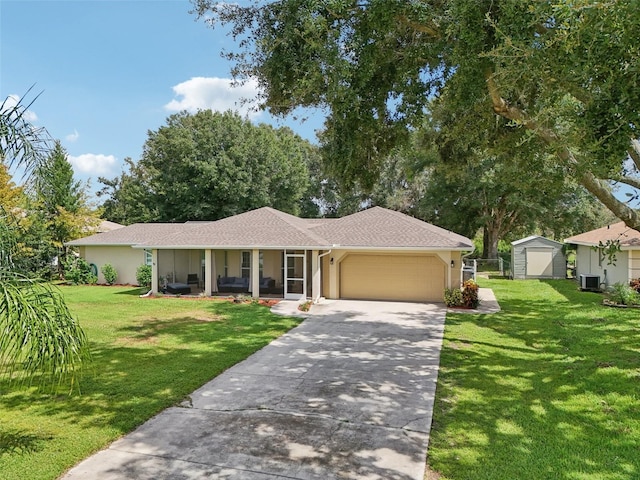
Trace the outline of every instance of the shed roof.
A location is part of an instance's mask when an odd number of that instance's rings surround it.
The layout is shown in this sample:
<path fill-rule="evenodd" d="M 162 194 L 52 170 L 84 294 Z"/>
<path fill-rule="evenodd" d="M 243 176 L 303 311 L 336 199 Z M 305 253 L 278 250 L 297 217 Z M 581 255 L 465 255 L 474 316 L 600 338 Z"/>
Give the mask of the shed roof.
<path fill-rule="evenodd" d="M 597 246 L 599 242 L 614 241 L 619 240 L 621 247 L 628 249 L 640 249 L 640 232 L 630 228 L 623 222 L 618 223 L 606 226 L 577 235 L 565 239 L 565 243 L 592 246 Z"/>
<path fill-rule="evenodd" d="M 538 235 L 532 235 L 527 237 L 511 242 L 511 245 L 515 246 L 523 244 L 529 242 L 533 240 L 540 239 L 544 241 L 556 244 L 560 246 L 562 246 L 562 242 L 560 242 Z"/>

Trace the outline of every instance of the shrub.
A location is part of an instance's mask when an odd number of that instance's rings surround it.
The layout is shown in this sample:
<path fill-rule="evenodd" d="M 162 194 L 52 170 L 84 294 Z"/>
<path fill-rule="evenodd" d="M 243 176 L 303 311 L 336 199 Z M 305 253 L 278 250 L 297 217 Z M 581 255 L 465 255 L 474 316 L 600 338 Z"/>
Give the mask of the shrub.
<path fill-rule="evenodd" d="M 462 306 L 462 294 L 461 290 L 457 288 L 453 289 L 446 288 L 444 294 L 444 301 L 447 307 L 451 307 Z"/>
<path fill-rule="evenodd" d="M 640 293 L 640 278 L 636 279 L 632 279 L 630 282 L 629 286 L 637 292 Z"/>
<path fill-rule="evenodd" d="M 618 304 L 625 305 L 640 305 L 640 294 L 636 291 L 630 286 L 620 283 L 616 283 L 608 288 L 607 291 L 610 300 Z"/>
<path fill-rule="evenodd" d="M 252 297 L 250 295 L 241 293 L 233 297 L 234 304 L 235 303 L 247 303 L 251 302 Z"/>
<path fill-rule="evenodd" d="M 463 285 L 461 295 L 462 293 L 462 305 L 468 308 L 475 309 L 479 304 L 479 299 L 478 294 L 479 288 L 476 282 L 470 279 L 464 282 Z"/>
<path fill-rule="evenodd" d="M 305 301 L 307 302 L 300 303 L 298 306 L 298 310 L 302 311 L 303 312 L 307 312 L 310 310 L 312 303 L 312 301 Z"/>
<path fill-rule="evenodd" d="M 149 265 L 141 265 L 137 268 L 136 275 L 136 279 L 140 287 L 151 287 L 152 279 L 152 267 Z"/>
<path fill-rule="evenodd" d="M 107 263 L 108 264 L 104 264 L 101 268 L 101 271 L 105 279 L 106 283 L 110 285 L 114 284 L 117 278 L 117 272 L 116 270 L 111 264 Z"/>
<path fill-rule="evenodd" d="M 76 285 L 79 284 L 93 284 L 97 283 L 97 276 L 93 271 L 92 266 L 84 259 L 78 256 L 77 258 L 69 256 L 66 263 L 65 270 L 65 275 L 66 279 Z"/>

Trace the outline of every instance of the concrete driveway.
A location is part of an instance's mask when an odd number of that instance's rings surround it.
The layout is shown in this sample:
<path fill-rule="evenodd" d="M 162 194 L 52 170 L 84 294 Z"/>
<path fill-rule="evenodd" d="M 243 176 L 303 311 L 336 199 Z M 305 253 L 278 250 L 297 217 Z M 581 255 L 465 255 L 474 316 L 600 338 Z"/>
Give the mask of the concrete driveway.
<path fill-rule="evenodd" d="M 423 480 L 426 456 L 446 309 L 444 305 L 380 302 L 346 301 L 340 300 L 313 307 L 313 313 L 299 326 L 197 390 L 182 405 L 167 409 L 109 447 L 84 461 L 67 473 L 65 479 L 306 479 L 372 479 Z"/>

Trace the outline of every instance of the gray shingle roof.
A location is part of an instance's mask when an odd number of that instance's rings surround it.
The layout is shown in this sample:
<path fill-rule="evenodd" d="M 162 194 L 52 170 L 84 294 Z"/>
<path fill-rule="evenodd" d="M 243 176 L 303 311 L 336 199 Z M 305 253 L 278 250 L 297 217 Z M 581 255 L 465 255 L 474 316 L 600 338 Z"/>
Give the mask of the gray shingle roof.
<path fill-rule="evenodd" d="M 67 245 L 74 246 L 87 246 L 91 245 L 95 246 L 114 245 L 134 245 L 149 241 L 158 240 L 168 235 L 178 232 L 185 232 L 194 227 L 185 224 L 171 223 L 138 223 L 82 238 L 68 242 Z"/>
<path fill-rule="evenodd" d="M 470 239 L 398 212 L 379 207 L 375 207 L 338 219 L 304 219 L 267 207 L 257 209 L 213 222 L 202 223 L 192 222 L 185 224 L 138 224 L 71 242 L 68 245 L 132 245 L 151 248 L 214 248 L 218 247 L 237 248 L 261 247 L 266 248 L 311 248 L 324 249 L 337 246 L 359 248 L 387 248 L 450 249 L 466 250 L 474 248 Z"/>
<path fill-rule="evenodd" d="M 473 248 L 472 242 L 468 238 L 399 212 L 379 207 L 373 207 L 310 229 L 324 238 L 330 239 L 331 244 L 354 247 L 388 248 L 392 247 L 401 248 L 422 248 L 463 249 Z"/>
<path fill-rule="evenodd" d="M 144 245 L 159 247 L 248 247 L 254 246 L 271 247 L 317 247 L 326 245 L 326 241 L 306 229 L 306 220 L 294 216 L 268 207 L 264 207 L 193 228 L 186 232 L 177 232 L 159 239 L 155 239 L 145 242 Z"/>

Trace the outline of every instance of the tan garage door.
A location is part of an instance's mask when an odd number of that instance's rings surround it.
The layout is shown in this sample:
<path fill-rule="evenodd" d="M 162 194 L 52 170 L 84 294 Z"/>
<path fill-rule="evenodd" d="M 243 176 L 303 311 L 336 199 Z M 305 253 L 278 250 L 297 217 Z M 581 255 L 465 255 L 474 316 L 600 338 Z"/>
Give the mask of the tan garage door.
<path fill-rule="evenodd" d="M 435 256 L 384 255 L 349 254 L 340 264 L 340 298 L 356 299 L 419 301 L 442 301 L 445 284 L 445 263 Z"/>

